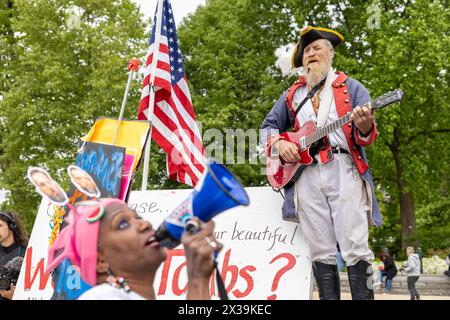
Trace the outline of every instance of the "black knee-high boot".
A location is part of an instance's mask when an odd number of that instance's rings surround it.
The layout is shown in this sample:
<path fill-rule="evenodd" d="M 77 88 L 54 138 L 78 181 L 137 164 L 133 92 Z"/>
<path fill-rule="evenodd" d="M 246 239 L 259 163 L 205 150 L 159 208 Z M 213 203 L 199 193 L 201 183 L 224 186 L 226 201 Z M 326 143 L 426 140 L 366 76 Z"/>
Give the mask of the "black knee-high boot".
<path fill-rule="evenodd" d="M 373 272 L 371 266 L 372 265 L 365 261 L 361 260 L 353 266 L 347 266 L 350 288 L 353 300 L 374 300 L 374 294 L 372 282 L 372 276 Z"/>
<path fill-rule="evenodd" d="M 340 283 L 338 270 L 336 265 L 331 265 L 318 262 L 313 262 L 313 272 L 318 289 L 319 293 L 320 300 L 340 300 Z"/>

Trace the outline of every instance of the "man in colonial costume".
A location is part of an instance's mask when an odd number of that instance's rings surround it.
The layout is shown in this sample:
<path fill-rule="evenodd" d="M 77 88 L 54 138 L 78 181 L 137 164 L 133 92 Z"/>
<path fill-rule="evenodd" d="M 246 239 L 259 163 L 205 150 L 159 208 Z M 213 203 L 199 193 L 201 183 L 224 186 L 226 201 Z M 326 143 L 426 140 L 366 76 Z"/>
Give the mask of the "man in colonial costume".
<path fill-rule="evenodd" d="M 282 208 L 282 219 L 299 222 L 308 244 L 313 265 L 313 272 L 319 292 L 320 299 L 340 299 L 340 284 L 336 261 L 336 244 L 339 244 L 343 258 L 347 266 L 350 287 L 353 299 L 373 299 L 371 262 L 374 256 L 368 245 L 368 227 L 372 225 L 380 226 L 382 221 L 374 191 L 372 178 L 367 162 L 364 147 L 370 145 L 376 138 L 377 130 L 374 118 L 369 109 L 361 106 L 370 101 L 369 92 L 361 83 L 341 72 L 333 72 L 332 64 L 336 47 L 345 39 L 341 34 L 333 30 L 319 27 L 307 27 L 301 31 L 300 40 L 292 56 L 292 67 L 303 67 L 302 75 L 279 99 L 264 120 L 262 127 L 264 133 L 262 138 L 268 157 L 277 153 L 284 162 L 297 162 L 300 158 L 298 149 L 295 144 L 284 139 L 279 135 L 292 127 L 295 132 L 307 121 L 313 120 L 319 128 L 351 112 L 352 121 L 328 135 L 315 148 L 314 163 L 304 167 L 296 181 L 285 187 L 285 201 Z"/>

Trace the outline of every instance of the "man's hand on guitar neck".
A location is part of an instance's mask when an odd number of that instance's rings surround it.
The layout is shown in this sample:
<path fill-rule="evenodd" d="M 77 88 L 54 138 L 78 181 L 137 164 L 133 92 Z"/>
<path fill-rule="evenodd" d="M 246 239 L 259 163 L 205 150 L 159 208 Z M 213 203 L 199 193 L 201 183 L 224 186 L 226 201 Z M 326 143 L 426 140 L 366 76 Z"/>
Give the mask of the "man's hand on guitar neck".
<path fill-rule="evenodd" d="M 367 136 L 371 133 L 375 119 L 371 112 L 369 108 L 357 106 L 353 110 L 352 115 L 351 113 L 351 118 L 360 132 L 365 138 Z"/>
<path fill-rule="evenodd" d="M 277 148 L 280 157 L 286 162 L 296 162 L 300 160 L 300 156 L 298 152 L 299 151 L 297 147 L 294 143 L 284 140 L 280 140 L 275 143 L 275 148 Z"/>

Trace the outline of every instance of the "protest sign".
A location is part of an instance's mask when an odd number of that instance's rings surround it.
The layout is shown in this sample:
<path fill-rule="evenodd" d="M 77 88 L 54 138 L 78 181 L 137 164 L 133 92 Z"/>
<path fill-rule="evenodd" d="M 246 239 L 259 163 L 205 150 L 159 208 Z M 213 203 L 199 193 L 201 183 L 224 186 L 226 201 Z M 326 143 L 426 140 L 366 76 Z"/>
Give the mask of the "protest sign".
<path fill-rule="evenodd" d="M 311 264 L 307 247 L 299 224 L 281 220 L 282 197 L 267 187 L 245 188 L 250 198 L 250 205 L 246 207 L 236 207 L 220 214 L 214 218 L 216 224 L 215 235 L 224 246 L 218 257 L 219 267 L 230 299 L 310 299 L 312 287 Z M 14 299 L 50 299 L 53 292 L 51 278 L 44 270 L 48 247 L 48 238 L 51 231 L 49 224 L 49 214 L 52 206 L 44 199 L 40 207 L 27 250 L 15 294 Z M 145 219 L 149 220 L 156 229 L 172 210 L 190 194 L 193 190 L 158 190 L 154 191 L 132 191 L 129 198 L 129 206 Z M 154 287 L 158 299 L 184 299 L 187 287 L 186 265 L 182 245 L 167 252 L 167 258 L 157 271 Z M 218 293 L 211 278 L 213 299 L 218 299 Z"/>

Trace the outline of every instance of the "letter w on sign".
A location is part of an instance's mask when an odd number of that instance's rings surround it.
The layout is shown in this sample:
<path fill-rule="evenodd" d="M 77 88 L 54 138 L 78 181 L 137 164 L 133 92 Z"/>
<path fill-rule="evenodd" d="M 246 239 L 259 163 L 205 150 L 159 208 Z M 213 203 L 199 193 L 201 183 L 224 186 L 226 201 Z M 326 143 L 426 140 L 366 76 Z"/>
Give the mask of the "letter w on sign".
<path fill-rule="evenodd" d="M 179 46 L 171 4 L 168 0 L 158 1 L 162 8 L 156 10 L 153 22 L 153 27 L 150 42 L 149 54 L 147 58 L 141 99 L 138 114 L 138 120 L 152 120 L 152 137 L 167 154 L 167 169 L 169 178 L 194 186 L 205 169 L 206 161 L 204 154 L 204 148 L 192 105 L 183 64 L 183 60 Z M 150 106 L 151 101 L 150 97 L 151 89 L 155 92 L 154 106 Z"/>

